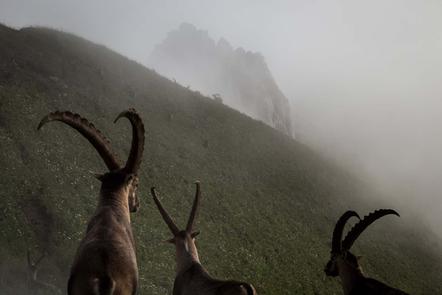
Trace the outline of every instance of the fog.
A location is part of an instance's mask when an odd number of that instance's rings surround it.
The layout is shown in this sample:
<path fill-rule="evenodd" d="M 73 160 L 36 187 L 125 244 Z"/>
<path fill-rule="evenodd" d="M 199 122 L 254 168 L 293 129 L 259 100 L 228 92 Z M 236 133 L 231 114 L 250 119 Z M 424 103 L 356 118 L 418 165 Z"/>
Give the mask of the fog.
<path fill-rule="evenodd" d="M 71 32 L 107 46 L 144 64 L 154 47 L 163 40 L 168 32 L 176 28 L 183 22 L 193 23 L 197 28 L 207 30 L 213 39 L 226 38 L 233 46 L 261 52 L 281 89 L 291 101 L 295 132 L 298 140 L 321 152 L 375 186 L 399 209 L 425 216 L 431 228 L 442 236 L 442 195 L 442 82 L 442 1 L 421 1 L 391 0 L 357 1 L 351 0 L 261 1 L 122 1 L 0 0 L 0 22 L 16 27 L 35 25 L 47 26 Z"/>

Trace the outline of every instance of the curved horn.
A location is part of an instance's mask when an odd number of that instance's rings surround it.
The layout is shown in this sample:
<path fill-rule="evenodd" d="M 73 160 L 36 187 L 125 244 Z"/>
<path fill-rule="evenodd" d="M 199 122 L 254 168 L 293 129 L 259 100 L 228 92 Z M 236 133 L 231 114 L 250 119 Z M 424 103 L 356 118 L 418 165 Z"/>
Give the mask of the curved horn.
<path fill-rule="evenodd" d="M 189 233 L 191 233 L 199 205 L 200 197 L 200 182 L 198 181 L 195 182 L 196 187 L 196 191 L 194 200 L 191 212 L 189 216 L 188 222 L 186 227 L 186 231 Z"/>
<path fill-rule="evenodd" d="M 349 250 L 353 244 L 362 232 L 371 224 L 378 219 L 384 216 L 392 214 L 397 216 L 400 217 L 400 216 L 395 210 L 389 209 L 380 209 L 373 212 L 366 216 L 355 225 L 348 233 L 342 243 L 342 248 L 346 250 Z"/>
<path fill-rule="evenodd" d="M 110 144 L 107 138 L 91 123 L 86 119 L 77 114 L 74 114 L 68 111 L 61 112 L 57 111 L 48 114 L 41 120 L 37 128 L 38 131 L 43 125 L 49 122 L 55 121 L 59 121 L 65 123 L 79 132 L 92 144 L 99 154 L 105 163 L 107 167 L 110 171 L 115 170 L 120 168 L 120 165 L 117 156 L 111 151 Z"/>
<path fill-rule="evenodd" d="M 131 108 L 131 109 L 121 112 L 114 121 L 115 124 L 120 118 L 125 117 L 129 120 L 132 126 L 132 141 L 130 153 L 127 161 L 125 166 L 125 170 L 129 173 L 136 173 L 140 166 L 144 149 L 144 144 L 145 138 L 144 134 L 145 132 L 143 122 L 138 114 L 135 109 Z"/>
<path fill-rule="evenodd" d="M 151 193 L 153 197 L 154 201 L 158 208 L 164 220 L 173 234 L 176 235 L 179 233 L 179 229 L 178 228 L 173 221 L 167 212 L 163 207 L 161 203 L 156 195 L 155 187 L 152 187 L 151 189 Z"/>
<path fill-rule="evenodd" d="M 331 252 L 334 253 L 340 253 L 342 248 L 341 247 L 342 236 L 345 225 L 347 222 L 351 217 L 356 217 L 360 219 L 359 215 L 354 211 L 346 211 L 339 219 L 336 224 L 333 232 L 332 243 L 332 247 Z"/>

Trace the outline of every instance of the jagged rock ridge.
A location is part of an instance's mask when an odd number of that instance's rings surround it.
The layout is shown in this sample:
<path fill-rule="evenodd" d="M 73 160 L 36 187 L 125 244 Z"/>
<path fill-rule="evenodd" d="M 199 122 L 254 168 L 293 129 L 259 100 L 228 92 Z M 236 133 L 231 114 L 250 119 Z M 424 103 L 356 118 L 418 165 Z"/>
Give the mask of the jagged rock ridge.
<path fill-rule="evenodd" d="M 215 97 L 221 97 L 224 103 L 254 118 L 262 121 L 288 135 L 292 136 L 292 128 L 290 116 L 290 106 L 288 100 L 277 86 L 266 64 L 263 56 L 259 53 L 254 53 L 240 48 L 234 49 L 223 37 L 217 42 L 210 38 L 207 31 L 199 30 L 191 24 L 182 24 L 177 30 L 171 31 L 162 43 L 156 46 L 149 59 L 147 64 L 172 79 L 176 79 L 180 83 L 201 91 L 207 95 L 215 95 Z"/>

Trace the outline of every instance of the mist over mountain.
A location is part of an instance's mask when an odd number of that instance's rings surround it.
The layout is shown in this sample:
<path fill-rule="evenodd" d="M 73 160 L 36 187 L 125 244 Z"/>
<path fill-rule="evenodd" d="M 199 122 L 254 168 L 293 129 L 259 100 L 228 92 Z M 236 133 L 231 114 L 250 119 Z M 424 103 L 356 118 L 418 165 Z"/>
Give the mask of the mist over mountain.
<path fill-rule="evenodd" d="M 178 29 L 170 32 L 162 43 L 156 46 L 149 58 L 148 64 L 159 72 L 183 85 L 200 91 L 206 95 L 211 95 L 215 98 L 220 99 L 226 104 L 254 118 L 262 121 L 289 136 L 293 135 L 289 102 L 277 85 L 262 55 L 258 53 L 247 51 L 240 47 L 235 49 L 228 41 L 222 38 L 217 42 L 210 37 L 207 31 L 197 29 L 193 24 L 183 23 Z"/>
<path fill-rule="evenodd" d="M 197 226 L 201 233 L 196 243 L 203 263 L 214 276 L 251 282 L 261 295 L 309 294 L 322 295 L 343 294 L 337 279 L 325 279 L 323 269 L 330 256 L 330 239 L 337 217 L 350 208 L 364 215 L 377 208 L 391 207 L 378 192 L 350 173 L 325 160 L 317 153 L 295 140 L 214 100 L 174 83 L 143 66 L 102 46 L 70 34 L 43 28 L 25 28 L 17 30 L 0 25 L 0 213 L 0 294 L 5 295 L 30 295 L 49 294 L 47 290 L 37 290 L 26 283 L 29 271 L 26 261 L 27 250 L 31 250 L 33 259 L 47 252 L 40 269 L 38 279 L 65 291 L 70 266 L 89 219 L 95 210 L 100 183 L 89 172 L 104 172 L 106 168 L 97 154 L 87 141 L 68 127 L 57 123 L 37 131 L 38 121 L 53 110 L 70 110 L 87 118 L 109 138 L 114 151 L 123 159 L 129 152 L 131 138 L 130 123 L 112 123 L 118 112 L 133 106 L 142 117 L 146 128 L 146 142 L 143 162 L 139 172 L 141 205 L 140 211 L 131 216 L 136 243 L 140 278 L 140 294 L 164 295 L 171 294 L 176 265 L 173 247 L 163 242 L 170 234 L 148 193 L 151 186 L 157 187 L 168 209 L 183 223 L 191 206 L 194 180 L 200 180 L 202 185 L 202 201 Z M 401 209 L 400 204 L 393 207 L 401 213 L 401 218 L 384 218 L 368 229 L 354 246 L 355 253 L 365 256 L 363 267 L 368 275 L 413 294 L 442 294 L 442 261 L 440 240 L 429 232 L 422 219 Z"/>

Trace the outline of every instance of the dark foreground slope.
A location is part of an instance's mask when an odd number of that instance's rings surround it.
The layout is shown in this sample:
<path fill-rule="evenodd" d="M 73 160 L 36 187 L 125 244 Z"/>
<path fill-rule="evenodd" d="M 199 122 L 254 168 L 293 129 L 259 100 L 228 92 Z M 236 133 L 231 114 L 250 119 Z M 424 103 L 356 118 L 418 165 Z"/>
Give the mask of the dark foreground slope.
<path fill-rule="evenodd" d="M 146 124 L 147 138 L 144 161 L 142 165 L 140 195 L 143 207 L 133 218 L 140 269 L 141 294 L 169 294 L 172 287 L 174 272 L 174 248 L 162 241 L 171 236 L 151 201 L 148 188 L 154 184 L 161 193 L 164 203 L 181 224 L 185 222 L 193 195 L 193 181 L 198 179 L 202 182 L 203 200 L 197 227 L 201 230 L 198 245 L 202 261 L 211 273 L 222 278 L 234 278 L 252 282 L 261 294 L 341 294 L 337 280 L 326 279 L 322 270 L 328 256 L 328 245 L 333 225 L 338 215 L 348 208 L 360 209 L 364 212 L 383 205 L 371 198 L 372 193 L 361 183 L 324 161 L 305 147 L 261 123 L 186 89 L 115 53 L 74 36 L 45 29 L 25 29 L 17 31 L 0 26 L 0 294 L 39 294 L 36 290 L 26 291 L 26 249 L 30 247 L 35 254 L 46 250 L 50 256 L 41 263 L 40 278 L 64 288 L 75 249 L 83 234 L 88 218 L 94 211 L 99 184 L 88 171 L 103 172 L 105 168 L 98 156 L 86 141 L 65 125 L 54 123 L 37 132 L 36 127 L 41 117 L 56 109 L 68 109 L 90 118 L 111 140 L 115 150 L 124 158 L 129 149 L 130 133 L 129 123 L 112 124 L 112 120 L 123 109 L 134 106 L 141 114 Z M 442 294 L 442 260 L 432 251 L 437 245 L 416 230 L 402 225 L 410 222 L 410 217 L 388 217 L 371 227 L 355 245 L 355 252 L 366 256 L 364 263 L 367 273 L 413 294 Z M 360 202 L 361 196 L 370 201 Z"/>

